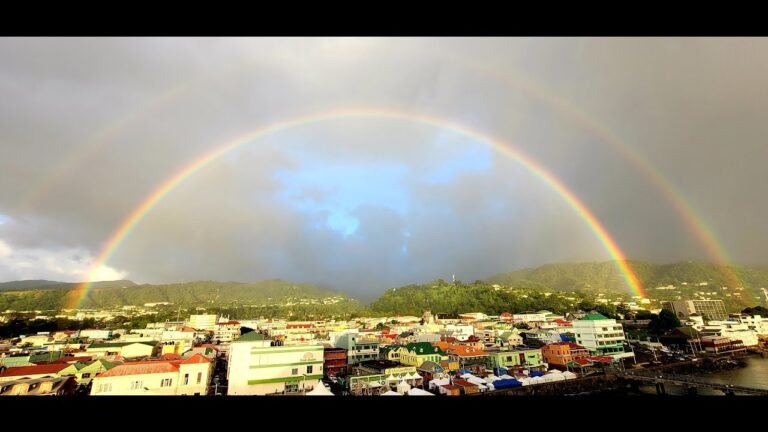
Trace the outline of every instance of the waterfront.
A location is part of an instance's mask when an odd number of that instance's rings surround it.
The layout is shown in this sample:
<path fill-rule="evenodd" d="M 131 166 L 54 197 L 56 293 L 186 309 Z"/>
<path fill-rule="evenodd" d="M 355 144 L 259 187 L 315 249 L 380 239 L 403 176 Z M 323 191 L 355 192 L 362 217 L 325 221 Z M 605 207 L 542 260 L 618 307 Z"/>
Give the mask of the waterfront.
<path fill-rule="evenodd" d="M 718 383 L 758 388 L 768 389 L 768 358 L 764 358 L 759 356 L 750 356 L 742 359 L 746 362 L 746 366 L 728 370 L 710 373 L 696 374 L 697 377 Z M 668 385 L 666 389 L 668 395 L 687 395 L 686 390 L 680 386 Z M 709 389 L 700 389 L 698 394 L 704 396 L 724 396 L 723 392 Z M 654 386 L 650 385 L 640 386 L 639 392 L 643 394 L 657 394 Z"/>

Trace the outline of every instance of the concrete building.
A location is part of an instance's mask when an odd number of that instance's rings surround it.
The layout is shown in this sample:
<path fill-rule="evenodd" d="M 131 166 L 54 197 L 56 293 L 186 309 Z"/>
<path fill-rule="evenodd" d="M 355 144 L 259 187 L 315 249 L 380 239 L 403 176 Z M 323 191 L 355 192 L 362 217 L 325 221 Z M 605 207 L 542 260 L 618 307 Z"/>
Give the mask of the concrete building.
<path fill-rule="evenodd" d="M 108 343 L 90 344 L 86 349 L 86 353 L 100 357 L 103 356 L 121 356 L 125 358 L 129 358 L 152 357 L 158 350 L 158 344 L 154 341 L 150 342 L 122 342 Z"/>
<path fill-rule="evenodd" d="M 190 315 L 189 322 L 189 326 L 197 330 L 215 331 L 217 322 L 217 316 L 212 314 L 203 314 L 201 315 Z"/>
<path fill-rule="evenodd" d="M 237 321 L 217 322 L 213 337 L 213 340 L 217 341 L 221 343 L 230 343 L 241 336 L 241 324 Z"/>
<path fill-rule="evenodd" d="M 691 314 L 697 314 L 703 317 L 704 321 L 717 320 L 726 320 L 728 317 L 728 313 L 722 300 L 680 300 L 674 301 L 662 302 L 662 308 L 672 311 L 681 321 L 689 319 Z"/>
<path fill-rule="evenodd" d="M 274 341 L 257 332 L 251 332 L 242 336 L 231 344 L 227 371 L 229 380 L 228 395 L 262 395 L 278 393 L 296 393 L 310 390 L 323 376 L 324 347 L 320 345 L 275 345 Z"/>
<path fill-rule="evenodd" d="M 335 342 L 335 346 L 339 348 L 344 348 L 348 350 L 347 359 L 348 365 L 353 365 L 363 361 L 371 360 L 375 360 L 379 358 L 379 343 L 377 339 L 372 337 L 368 338 L 364 337 L 357 332 L 348 332 L 338 336 Z"/>
<path fill-rule="evenodd" d="M 336 375 L 346 370 L 347 366 L 347 350 L 344 348 L 335 348 L 325 347 L 324 352 L 323 375 L 327 377 Z"/>
<path fill-rule="evenodd" d="M 545 362 L 552 366 L 564 368 L 571 362 L 589 357 L 589 349 L 572 342 L 557 342 L 548 344 L 542 347 L 541 351 Z"/>
<path fill-rule="evenodd" d="M 515 368 L 520 369 L 525 369 L 537 371 L 547 369 L 547 365 L 543 358 L 541 349 L 525 348 L 524 349 L 502 350 L 491 350 L 487 351 L 488 361 L 488 367 L 493 368 L 499 367 L 509 369 Z"/>
<path fill-rule="evenodd" d="M 576 343 L 588 349 L 592 355 L 609 356 L 615 359 L 628 358 L 634 358 L 634 353 L 624 351 L 625 336 L 621 324 L 617 323 L 615 319 L 610 319 L 600 314 L 590 314 L 582 318 L 573 322 L 573 332 L 575 333 Z"/>

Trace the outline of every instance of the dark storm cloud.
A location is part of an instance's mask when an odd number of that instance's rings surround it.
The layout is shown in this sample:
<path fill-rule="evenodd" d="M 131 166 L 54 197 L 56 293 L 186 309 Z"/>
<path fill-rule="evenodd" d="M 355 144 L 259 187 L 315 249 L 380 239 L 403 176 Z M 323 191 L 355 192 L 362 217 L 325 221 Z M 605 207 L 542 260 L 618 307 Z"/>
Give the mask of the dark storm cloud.
<path fill-rule="evenodd" d="M 276 121 L 324 111 L 370 107 L 426 113 L 461 123 L 524 151 L 561 178 L 592 209 L 630 257 L 657 261 L 709 258 L 704 249 L 646 177 L 591 127 L 568 113 L 567 106 L 609 130 L 672 183 L 738 262 L 763 263 L 766 255 L 763 188 L 766 183 L 768 83 L 768 41 L 747 39 L 153 39 L 11 39 L 0 40 L 0 279 L 37 278 L 80 280 L 108 237 L 130 211 L 170 175 L 216 145 Z M 163 200 L 123 243 L 99 275 L 153 282 L 199 279 L 252 280 L 273 277 L 328 284 L 368 298 L 386 287 L 454 275 L 464 280 L 553 261 L 609 258 L 592 233 L 560 197 L 527 170 L 477 142 L 434 127 L 396 120 L 343 119 L 288 129 L 237 149 L 189 178 Z"/>

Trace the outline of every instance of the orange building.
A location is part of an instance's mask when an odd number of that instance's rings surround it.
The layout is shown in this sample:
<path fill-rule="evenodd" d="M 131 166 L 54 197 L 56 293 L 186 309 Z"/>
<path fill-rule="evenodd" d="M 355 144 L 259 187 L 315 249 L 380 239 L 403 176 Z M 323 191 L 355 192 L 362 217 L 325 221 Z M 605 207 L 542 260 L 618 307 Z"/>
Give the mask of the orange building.
<path fill-rule="evenodd" d="M 541 349 L 544 361 L 553 366 L 565 367 L 570 362 L 580 359 L 584 359 L 589 357 L 589 350 L 584 347 L 573 342 L 558 342 L 545 345 Z"/>

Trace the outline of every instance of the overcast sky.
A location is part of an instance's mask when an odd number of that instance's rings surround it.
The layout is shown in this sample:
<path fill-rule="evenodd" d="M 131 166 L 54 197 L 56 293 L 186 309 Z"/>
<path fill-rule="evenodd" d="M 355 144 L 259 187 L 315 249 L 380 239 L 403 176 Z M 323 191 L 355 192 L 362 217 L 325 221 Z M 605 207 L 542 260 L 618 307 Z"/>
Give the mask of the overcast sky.
<path fill-rule="evenodd" d="M 557 39 L 403 39 L 369 38 L 302 39 L 0 38 L 0 280 L 37 279 L 80 281 L 114 229 L 157 186 L 195 158 L 238 135 L 285 119 L 343 109 L 386 109 L 441 117 L 512 145 L 552 171 L 596 214 L 629 258 L 662 262 L 710 259 L 705 249 L 646 176 L 584 118 L 612 133 L 676 187 L 736 263 L 768 265 L 768 199 L 768 39 Z M 151 211 L 97 273 L 99 279 L 123 278 L 150 283 L 203 279 L 253 281 L 275 277 L 330 286 L 367 298 L 391 286 L 452 276 L 468 281 L 519 268 L 554 262 L 610 259 L 590 229 L 559 195 L 529 171 L 483 142 L 440 127 L 405 120 L 342 118 L 289 128 L 242 145 L 191 176 Z"/>

